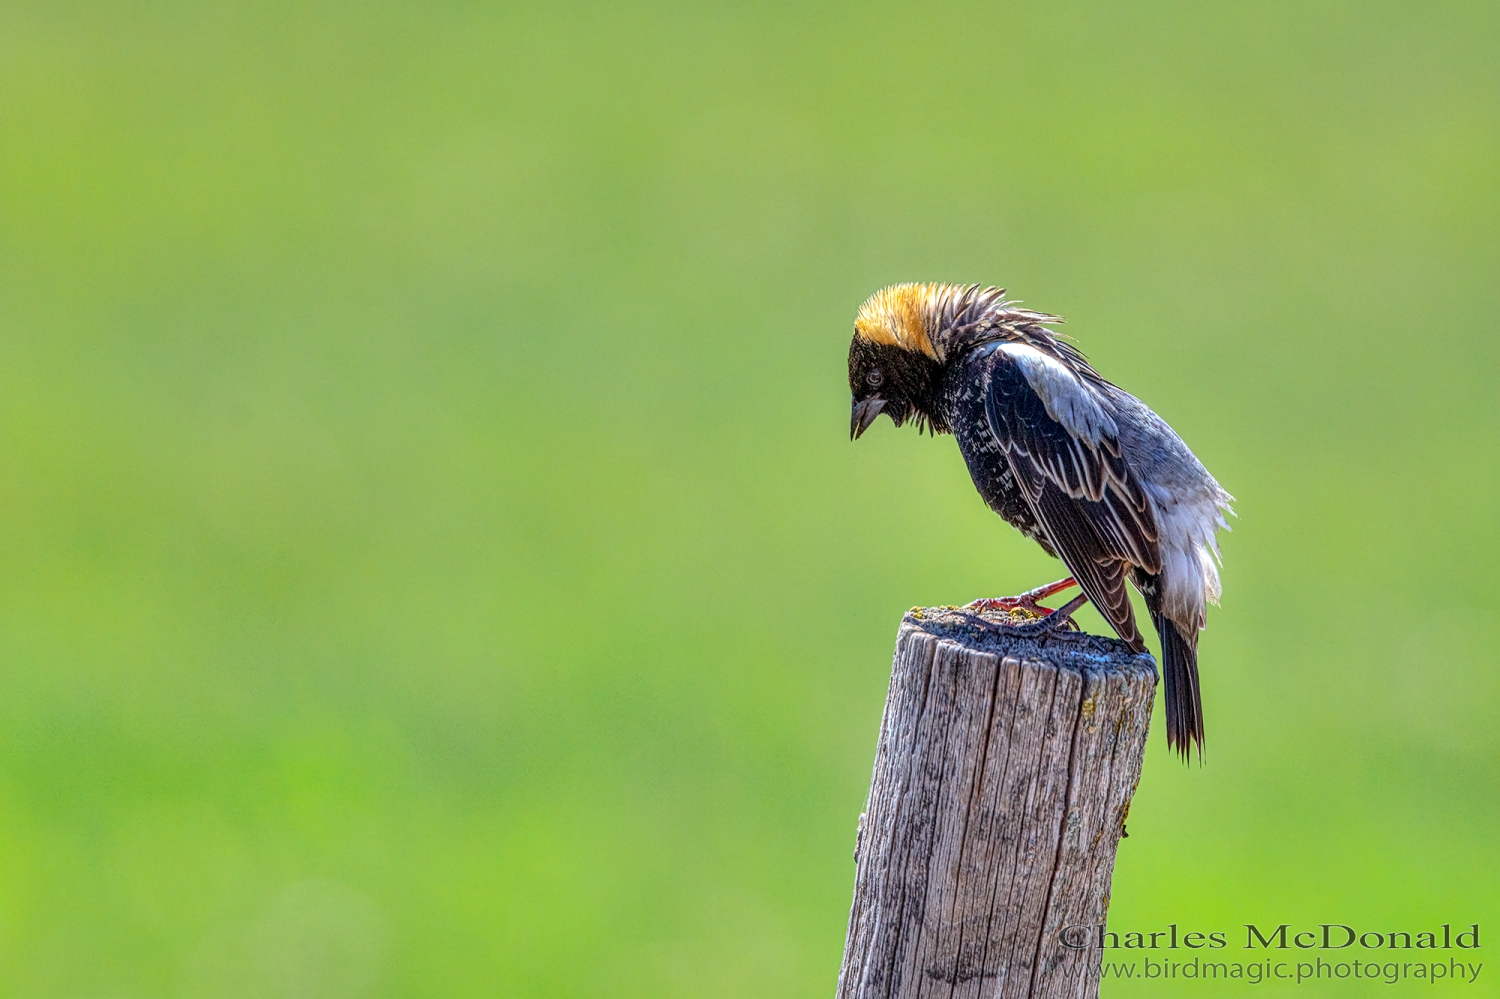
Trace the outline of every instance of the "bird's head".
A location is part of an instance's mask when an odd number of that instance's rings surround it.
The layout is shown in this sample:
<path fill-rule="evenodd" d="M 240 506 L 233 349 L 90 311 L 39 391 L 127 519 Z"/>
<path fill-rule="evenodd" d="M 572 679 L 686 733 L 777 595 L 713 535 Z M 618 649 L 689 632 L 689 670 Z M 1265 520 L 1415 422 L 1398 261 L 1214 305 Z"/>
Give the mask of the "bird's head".
<path fill-rule="evenodd" d="M 883 412 L 898 426 L 911 419 L 938 432 L 948 429 L 939 412 L 938 397 L 943 358 L 937 344 L 950 285 L 902 284 L 883 289 L 868 299 L 857 312 L 849 356 L 849 377 L 852 396 L 851 439 L 858 438 Z"/>

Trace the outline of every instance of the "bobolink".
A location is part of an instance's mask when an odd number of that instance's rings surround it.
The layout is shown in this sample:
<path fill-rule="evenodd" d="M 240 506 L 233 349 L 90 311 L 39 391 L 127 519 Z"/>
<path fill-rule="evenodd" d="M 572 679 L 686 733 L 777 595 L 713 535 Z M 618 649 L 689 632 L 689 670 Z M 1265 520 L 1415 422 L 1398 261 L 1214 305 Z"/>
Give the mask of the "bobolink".
<path fill-rule="evenodd" d="M 1017 597 L 974 602 L 971 608 L 1022 607 L 1061 621 L 1082 603 L 1082 597 L 1055 613 L 1036 606 L 1036 600 L 1076 584 L 1129 646 L 1145 651 L 1124 582 L 1128 579 L 1142 595 L 1161 641 L 1168 743 L 1186 758 L 1193 742 L 1201 749 L 1204 736 L 1196 651 L 1207 603 L 1220 597 L 1216 535 L 1232 500 L 1172 429 L 1143 403 L 1098 375 L 1079 351 L 1043 328 L 1061 318 L 1014 307 L 1001 289 L 941 284 L 903 284 L 880 290 L 859 308 L 850 349 L 851 439 L 859 437 L 880 415 L 955 436 L 979 494 L 1002 518 L 1065 563 L 1073 577 Z"/>

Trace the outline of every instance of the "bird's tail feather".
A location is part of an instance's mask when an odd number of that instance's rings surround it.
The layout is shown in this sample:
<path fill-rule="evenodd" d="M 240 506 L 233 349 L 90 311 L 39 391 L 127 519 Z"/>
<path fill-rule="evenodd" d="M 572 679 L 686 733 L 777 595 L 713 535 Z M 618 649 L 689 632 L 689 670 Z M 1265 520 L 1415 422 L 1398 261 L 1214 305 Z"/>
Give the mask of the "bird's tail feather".
<path fill-rule="evenodd" d="M 1195 742 L 1201 760 L 1204 737 L 1203 716 L 1200 696 L 1196 649 L 1196 634 L 1190 639 L 1182 634 L 1177 625 L 1162 614 L 1153 612 L 1152 617 L 1161 641 L 1168 745 L 1177 751 L 1185 761 L 1189 758 L 1190 750 Z"/>

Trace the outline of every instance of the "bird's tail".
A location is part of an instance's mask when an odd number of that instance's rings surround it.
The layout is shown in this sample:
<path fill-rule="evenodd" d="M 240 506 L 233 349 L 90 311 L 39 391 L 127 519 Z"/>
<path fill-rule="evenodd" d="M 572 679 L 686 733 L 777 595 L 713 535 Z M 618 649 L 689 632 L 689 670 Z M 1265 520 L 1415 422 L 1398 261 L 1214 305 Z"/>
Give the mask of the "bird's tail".
<path fill-rule="evenodd" d="M 1203 716 L 1200 696 L 1196 649 L 1196 633 L 1190 639 L 1180 631 L 1178 625 L 1153 609 L 1152 618 L 1161 640 L 1168 744 L 1187 761 L 1192 744 L 1196 743 L 1201 761 L 1204 738 Z"/>

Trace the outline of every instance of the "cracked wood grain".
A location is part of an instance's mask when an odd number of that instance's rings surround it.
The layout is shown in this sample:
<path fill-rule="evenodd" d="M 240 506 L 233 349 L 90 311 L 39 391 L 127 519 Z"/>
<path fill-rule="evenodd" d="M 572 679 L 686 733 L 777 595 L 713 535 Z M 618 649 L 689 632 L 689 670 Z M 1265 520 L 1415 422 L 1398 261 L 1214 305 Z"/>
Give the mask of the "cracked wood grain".
<path fill-rule="evenodd" d="M 1101 953 L 1097 948 L 1069 949 L 1058 938 L 1065 926 L 1096 926 L 1105 922 L 1116 848 L 1140 772 L 1156 679 L 1155 662 L 1112 639 L 1069 633 L 1036 639 L 984 631 L 943 608 L 909 612 L 901 624 L 866 809 L 858 822 L 854 895 L 837 995 L 841 999 L 976 999 L 1098 996 Z"/>

